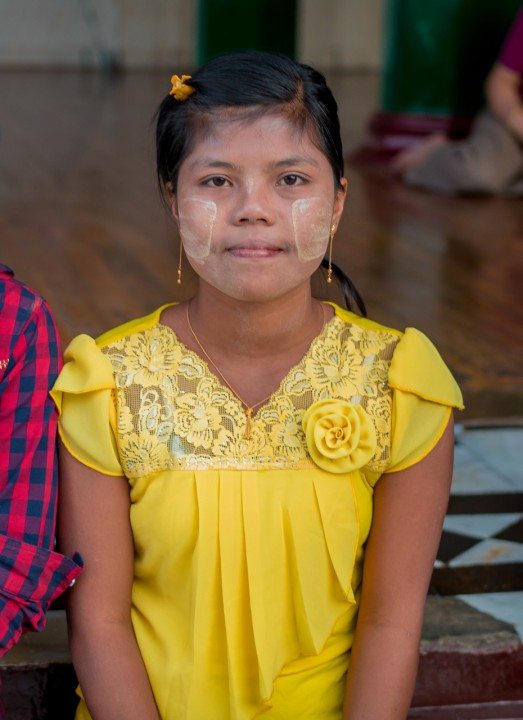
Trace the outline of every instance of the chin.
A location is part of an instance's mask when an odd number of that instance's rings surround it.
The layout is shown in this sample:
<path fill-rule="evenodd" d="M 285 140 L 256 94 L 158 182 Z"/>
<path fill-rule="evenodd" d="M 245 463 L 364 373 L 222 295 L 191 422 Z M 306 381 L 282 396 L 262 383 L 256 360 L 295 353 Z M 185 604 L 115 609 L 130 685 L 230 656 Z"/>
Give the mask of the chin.
<path fill-rule="evenodd" d="M 225 295 L 241 302 L 260 303 L 274 301 L 290 292 L 294 288 L 288 285 L 284 287 L 281 285 L 277 286 L 273 283 L 269 284 L 262 284 L 254 282 L 242 282 L 224 285 L 210 282 L 214 287 Z"/>

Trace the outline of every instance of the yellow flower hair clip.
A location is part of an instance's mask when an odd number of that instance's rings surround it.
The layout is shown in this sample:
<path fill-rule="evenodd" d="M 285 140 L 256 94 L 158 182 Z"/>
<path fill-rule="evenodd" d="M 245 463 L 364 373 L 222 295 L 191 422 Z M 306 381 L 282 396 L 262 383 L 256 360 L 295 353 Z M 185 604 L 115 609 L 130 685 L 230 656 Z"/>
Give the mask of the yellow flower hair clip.
<path fill-rule="evenodd" d="M 196 89 L 185 83 L 192 77 L 189 75 L 183 75 L 180 77 L 177 75 L 173 75 L 171 78 L 172 87 L 169 94 L 174 96 L 176 100 L 185 101 Z"/>

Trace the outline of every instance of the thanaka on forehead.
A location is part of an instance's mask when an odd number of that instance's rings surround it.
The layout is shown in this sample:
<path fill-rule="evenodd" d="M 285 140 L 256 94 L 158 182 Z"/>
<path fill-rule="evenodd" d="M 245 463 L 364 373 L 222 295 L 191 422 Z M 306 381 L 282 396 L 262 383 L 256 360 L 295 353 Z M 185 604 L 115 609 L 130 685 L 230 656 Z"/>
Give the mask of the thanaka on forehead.
<path fill-rule="evenodd" d="M 227 106 L 217 106 L 210 111 L 202 108 L 192 109 L 189 118 L 192 130 L 188 148 L 193 148 L 199 139 L 206 139 L 213 136 L 222 126 L 230 124 L 248 125 L 265 117 L 286 120 L 289 128 L 299 135 L 308 134 L 313 143 L 323 152 L 319 142 L 318 131 L 313 119 L 305 108 L 292 101 L 267 105 Z"/>

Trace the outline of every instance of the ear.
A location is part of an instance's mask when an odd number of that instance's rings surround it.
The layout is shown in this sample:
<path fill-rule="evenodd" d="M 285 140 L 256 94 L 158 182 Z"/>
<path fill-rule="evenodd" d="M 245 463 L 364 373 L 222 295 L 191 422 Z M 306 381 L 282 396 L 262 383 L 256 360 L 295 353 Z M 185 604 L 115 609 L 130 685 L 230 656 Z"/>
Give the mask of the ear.
<path fill-rule="evenodd" d="M 348 182 L 346 178 L 342 177 L 340 181 L 341 186 L 340 188 L 336 187 L 333 209 L 332 220 L 332 224 L 336 230 L 340 221 L 343 212 L 345 201 L 347 196 Z"/>
<path fill-rule="evenodd" d="M 169 206 L 171 211 L 171 215 L 178 224 L 179 221 L 179 216 L 177 198 L 174 192 L 172 182 L 165 183 L 165 189 Z"/>

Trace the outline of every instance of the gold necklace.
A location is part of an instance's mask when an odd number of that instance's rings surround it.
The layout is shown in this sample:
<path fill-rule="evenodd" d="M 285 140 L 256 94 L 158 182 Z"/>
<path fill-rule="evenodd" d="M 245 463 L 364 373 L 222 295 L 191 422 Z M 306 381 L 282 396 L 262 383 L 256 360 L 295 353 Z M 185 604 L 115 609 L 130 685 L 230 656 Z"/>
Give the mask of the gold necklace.
<path fill-rule="evenodd" d="M 188 327 L 195 341 L 205 357 L 214 368 L 224 383 L 245 408 L 246 424 L 244 439 L 251 440 L 252 418 L 254 410 L 268 400 L 272 396 L 272 392 L 261 400 L 256 403 L 250 405 L 244 401 L 238 393 L 230 383 L 210 356 L 202 344 L 192 326 L 189 315 L 189 301 L 186 306 L 186 318 Z M 322 326 L 319 334 L 321 334 L 325 326 L 326 316 L 324 303 L 321 303 L 322 313 Z"/>

